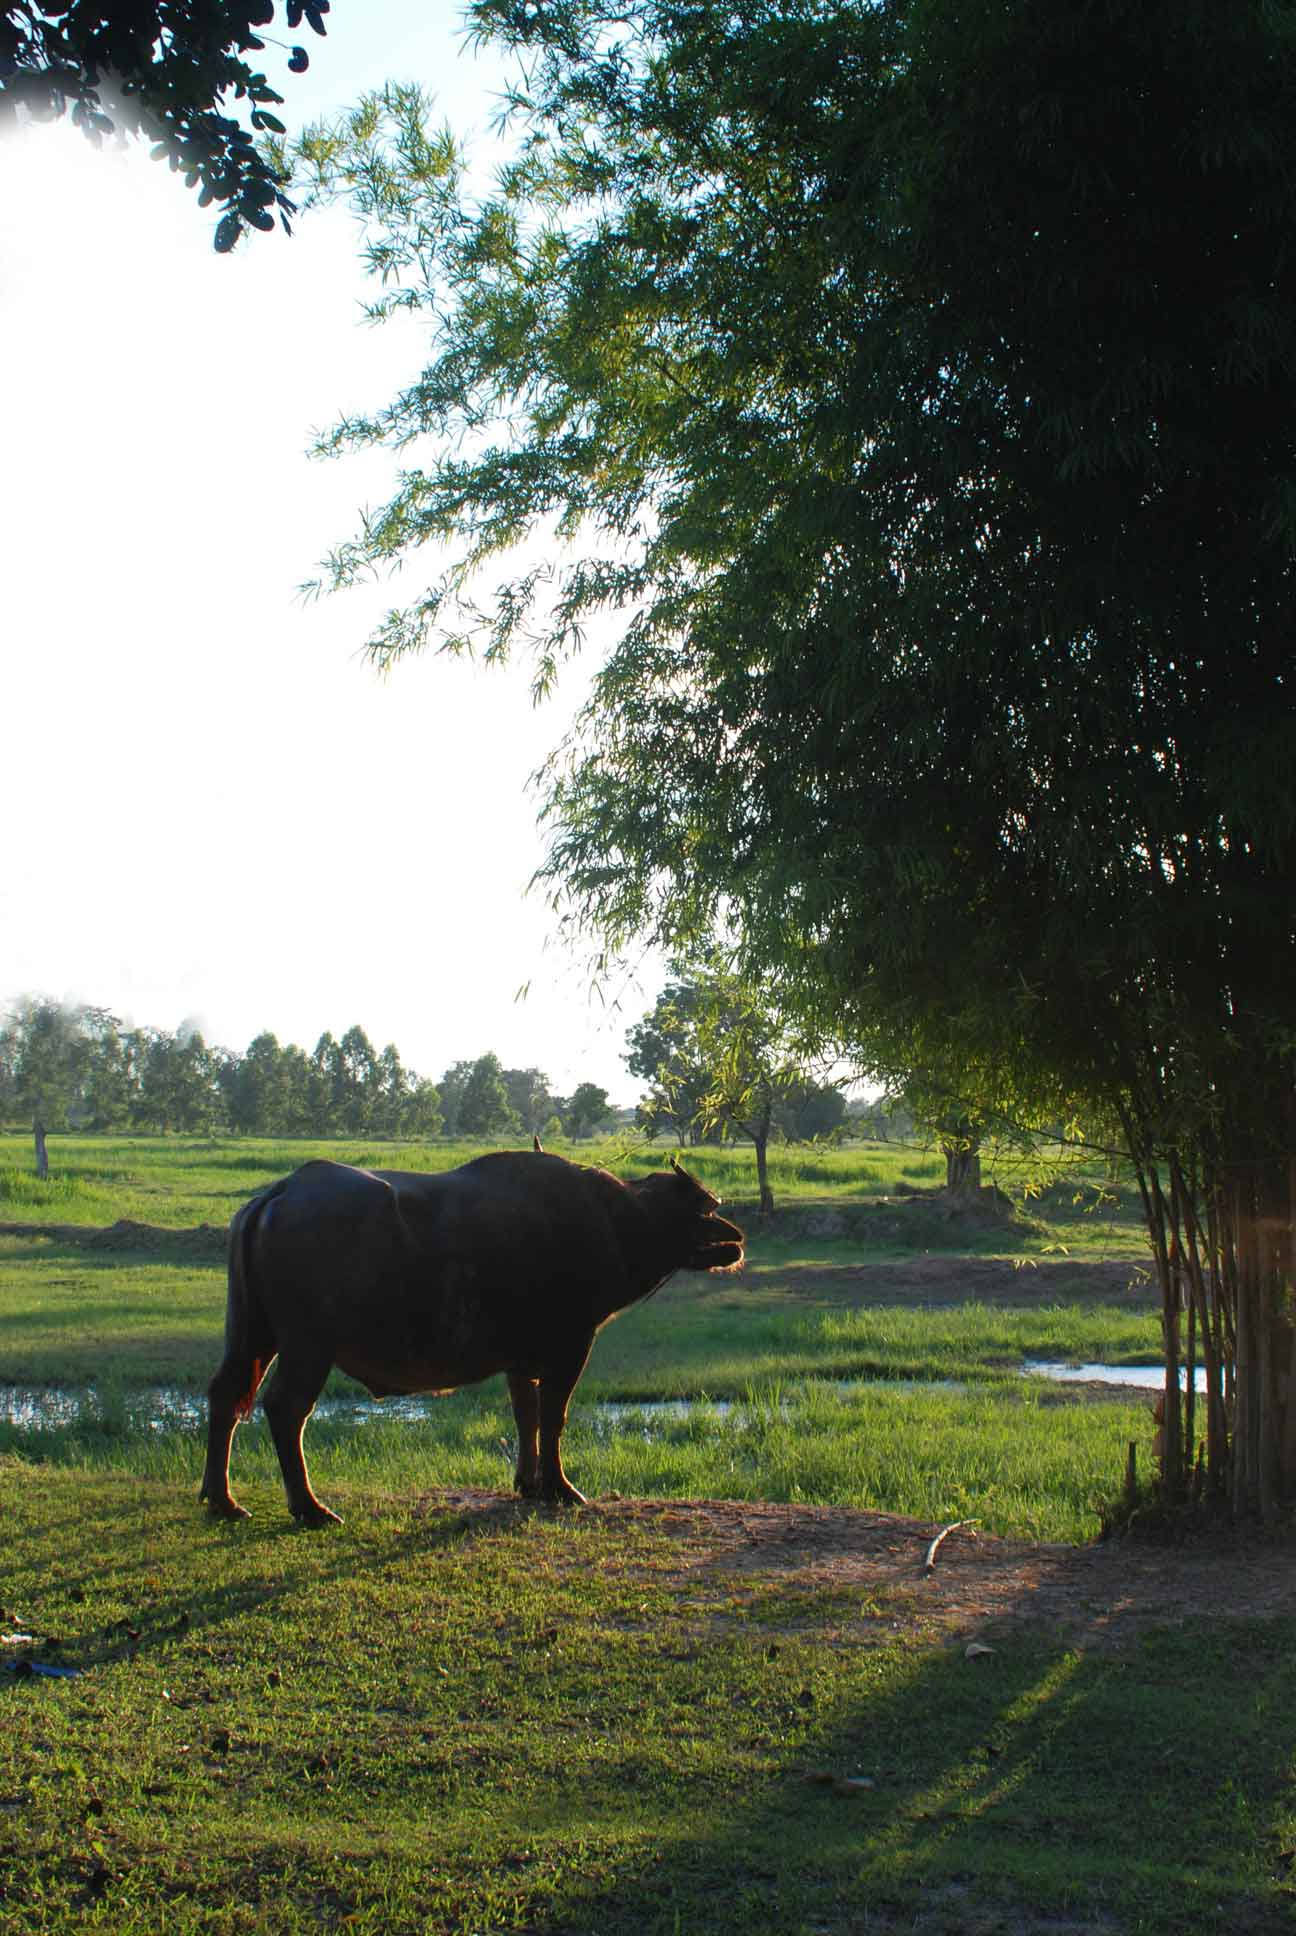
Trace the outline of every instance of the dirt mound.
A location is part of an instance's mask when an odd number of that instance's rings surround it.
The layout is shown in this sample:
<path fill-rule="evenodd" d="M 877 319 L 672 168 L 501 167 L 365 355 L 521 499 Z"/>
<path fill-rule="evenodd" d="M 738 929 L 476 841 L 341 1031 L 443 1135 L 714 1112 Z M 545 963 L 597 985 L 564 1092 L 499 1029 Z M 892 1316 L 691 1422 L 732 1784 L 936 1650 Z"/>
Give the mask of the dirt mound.
<path fill-rule="evenodd" d="M 205 1223 L 192 1227 L 172 1228 L 148 1224 L 129 1219 L 120 1219 L 108 1227 L 69 1224 L 23 1223 L 0 1223 L 0 1235 L 29 1237 L 36 1236 L 95 1250 L 110 1251 L 146 1251 L 205 1258 L 225 1256 L 228 1226 L 215 1226 Z"/>
<path fill-rule="evenodd" d="M 86 1240 L 87 1247 L 104 1250 L 160 1249 L 198 1255 L 224 1255 L 227 1243 L 228 1227 L 204 1223 L 194 1227 L 170 1228 L 155 1226 L 128 1219 L 120 1219 L 111 1226 L 93 1231 Z"/>
<path fill-rule="evenodd" d="M 1035 1228 L 1002 1192 L 989 1185 L 974 1194 L 914 1190 L 857 1202 L 798 1203 L 763 1214 L 755 1203 L 730 1203 L 726 1206 L 751 1235 L 850 1240 L 904 1248 L 956 1247 L 962 1238 L 983 1241 L 989 1231 L 1000 1229 L 1017 1237 Z"/>

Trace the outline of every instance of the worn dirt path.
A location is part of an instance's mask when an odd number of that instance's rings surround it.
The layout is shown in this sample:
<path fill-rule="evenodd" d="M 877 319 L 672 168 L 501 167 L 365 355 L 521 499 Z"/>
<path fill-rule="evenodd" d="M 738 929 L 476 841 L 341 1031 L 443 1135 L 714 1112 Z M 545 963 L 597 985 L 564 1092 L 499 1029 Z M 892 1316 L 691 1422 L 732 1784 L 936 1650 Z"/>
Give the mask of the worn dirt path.
<path fill-rule="evenodd" d="M 656 1579 L 719 1589 L 739 1596 L 773 1581 L 795 1593 L 832 1595 L 830 1631 L 844 1642 L 872 1645 L 895 1640 L 898 1629 L 917 1642 L 1002 1644 L 1021 1631 L 1083 1649 L 1119 1648 L 1150 1626 L 1178 1625 L 1195 1616 L 1271 1617 L 1296 1615 L 1296 1542 L 1212 1535 L 1172 1546 L 1131 1538 L 1085 1547 L 1004 1540 L 968 1527 L 948 1533 L 928 1570 L 927 1553 L 942 1528 L 929 1522 L 833 1507 L 716 1501 L 644 1501 L 612 1499 L 580 1509 L 614 1526 L 633 1527 L 657 1535 L 641 1564 Z M 461 1512 L 468 1529 L 508 1520 L 530 1509 L 499 1493 L 457 1489 L 425 1496 L 424 1510 Z"/>

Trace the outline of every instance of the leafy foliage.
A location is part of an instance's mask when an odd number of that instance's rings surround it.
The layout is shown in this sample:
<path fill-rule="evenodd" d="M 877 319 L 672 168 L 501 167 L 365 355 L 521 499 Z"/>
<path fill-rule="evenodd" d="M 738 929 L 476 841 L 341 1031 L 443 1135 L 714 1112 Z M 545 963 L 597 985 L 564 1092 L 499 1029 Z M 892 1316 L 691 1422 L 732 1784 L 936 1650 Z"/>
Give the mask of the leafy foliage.
<path fill-rule="evenodd" d="M 579 1084 L 566 1104 L 566 1123 L 569 1134 L 576 1137 L 593 1134 L 598 1127 L 607 1121 L 611 1113 L 608 1092 L 600 1086 L 588 1081 Z"/>
<path fill-rule="evenodd" d="M 1185 1487 L 1194 1449 L 1178 1410 L 1182 1254 L 1212 1383 L 1207 1469 L 1242 1510 L 1296 1497 L 1296 1399 L 1290 1396 L 1296 968 L 1296 718 L 1290 668 L 1296 604 L 1296 13 L 1289 1 L 898 0 L 888 7 L 661 0 L 478 0 L 478 31 L 522 51 L 519 157 L 484 204 L 469 206 L 451 153 L 434 154 L 417 95 L 392 91 L 303 157 L 318 192 L 349 191 L 372 222 L 381 314 L 421 309 L 433 333 L 428 367 L 381 416 L 339 427 L 337 442 L 427 440 L 392 501 L 332 563 L 337 583 L 430 542 L 454 545 L 451 567 L 370 642 L 383 660 L 422 644 L 533 642 L 542 684 L 596 614 L 619 614 L 619 634 L 572 738 L 548 768 L 549 881 L 573 924 L 608 949 L 642 934 L 678 946 L 725 922 L 810 1026 L 856 1047 L 862 1065 L 938 1077 L 965 1100 L 1052 1119 L 1079 1108 L 1123 1137 L 1142 1172 L 1166 1309 L 1165 1484 Z M 535 533 L 567 543 L 562 562 L 509 574 L 508 555 Z M 494 556 L 502 577 L 491 601 L 474 604 L 473 577 Z M 1220 1367 L 1237 1359 L 1236 1412 Z"/>
<path fill-rule="evenodd" d="M 638 1110 L 640 1120 L 652 1128 L 666 1121 L 689 1143 L 732 1135 L 750 1139 L 755 1149 L 760 1208 L 767 1211 L 775 1208 L 766 1161 L 772 1135 L 786 1136 L 813 1122 L 836 1128 L 846 1113 L 839 1092 L 812 1082 L 800 1065 L 792 1037 L 767 987 L 738 971 L 713 947 L 689 963 L 675 963 L 675 979 L 666 985 L 653 1008 L 629 1033 L 628 1068 L 651 1085 Z"/>
<path fill-rule="evenodd" d="M 458 1126 L 460 1133 L 470 1136 L 490 1137 L 518 1133 L 519 1124 L 510 1103 L 499 1058 L 491 1051 L 476 1059 L 469 1070 L 459 1108 Z"/>
<path fill-rule="evenodd" d="M 0 128 L 22 108 L 36 120 L 50 120 L 70 110 L 73 121 L 96 145 L 113 132 L 143 133 L 155 143 L 153 154 L 184 175 L 186 186 L 199 189 L 200 206 L 216 204 L 224 211 L 214 232 L 217 251 L 228 252 L 247 228 L 273 230 L 276 210 L 287 233 L 296 207 L 285 192 L 286 177 L 258 148 L 255 135 L 285 135 L 285 126 L 271 110 L 285 99 L 245 57 L 265 50 L 259 30 L 275 22 L 272 0 L 65 0 L 25 0 L 0 14 Z M 321 36 L 331 0 L 287 0 L 285 15 L 290 32 L 304 20 Z M 222 111 L 230 93 L 249 107 L 249 126 Z M 294 46 L 287 66 L 296 74 L 310 63 L 305 48 Z"/>

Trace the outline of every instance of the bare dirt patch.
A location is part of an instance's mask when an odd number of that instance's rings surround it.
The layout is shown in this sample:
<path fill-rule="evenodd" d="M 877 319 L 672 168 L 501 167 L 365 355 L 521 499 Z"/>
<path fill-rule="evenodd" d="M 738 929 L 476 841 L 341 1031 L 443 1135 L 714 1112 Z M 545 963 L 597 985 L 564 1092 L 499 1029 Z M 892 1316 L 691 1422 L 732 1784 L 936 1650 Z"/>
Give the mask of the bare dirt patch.
<path fill-rule="evenodd" d="M 1296 1615 L 1296 1542 L 1214 1534 L 1169 1547 L 1131 1538 L 1083 1547 L 1004 1540 L 967 1527 L 948 1533 L 929 1570 L 926 1559 L 941 1526 L 897 1516 L 826 1507 L 737 1502 L 604 1500 L 581 1510 L 610 1525 L 656 1535 L 644 1567 L 658 1582 L 673 1581 L 691 1595 L 710 1588 L 709 1599 L 743 1602 L 774 1587 L 805 1620 L 843 1644 L 889 1644 L 902 1637 L 918 1644 L 1011 1646 L 1014 1637 L 1029 1635 L 1087 1651 L 1120 1648 L 1151 1627 L 1177 1626 L 1197 1616 L 1271 1618 Z M 427 1497 L 425 1510 L 457 1510 L 470 1531 L 538 1509 L 493 1492 L 457 1491 Z M 823 1601 L 824 1619 L 815 1613 L 816 1597 Z"/>
<path fill-rule="evenodd" d="M 1148 1272 L 1134 1261 L 1038 1260 L 936 1254 L 849 1264 L 780 1264 L 770 1273 L 781 1291 L 856 1305 L 918 1304 L 951 1305 L 971 1302 L 1020 1307 L 1076 1302 L 1158 1309 L 1157 1290 Z"/>

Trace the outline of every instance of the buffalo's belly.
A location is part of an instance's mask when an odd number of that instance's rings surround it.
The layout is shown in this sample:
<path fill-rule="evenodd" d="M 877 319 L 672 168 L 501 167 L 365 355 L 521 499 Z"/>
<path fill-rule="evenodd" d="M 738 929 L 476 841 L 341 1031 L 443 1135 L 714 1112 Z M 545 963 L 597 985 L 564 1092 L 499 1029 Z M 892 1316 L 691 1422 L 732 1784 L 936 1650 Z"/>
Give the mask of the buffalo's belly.
<path fill-rule="evenodd" d="M 459 1361 L 451 1363 L 439 1358 L 408 1357 L 391 1359 L 345 1350 L 336 1355 L 335 1362 L 339 1369 L 365 1386 L 374 1397 L 421 1394 L 442 1395 L 483 1380 L 503 1368 L 498 1361 Z"/>
<path fill-rule="evenodd" d="M 517 1323 L 501 1322 L 500 1301 L 472 1283 L 455 1283 L 453 1272 L 442 1272 L 441 1282 L 421 1283 L 394 1273 L 333 1301 L 330 1308 L 316 1308 L 316 1337 L 330 1341 L 332 1359 L 344 1372 L 366 1384 L 376 1395 L 449 1391 L 480 1381 L 503 1368 L 508 1349 L 508 1334 Z"/>

